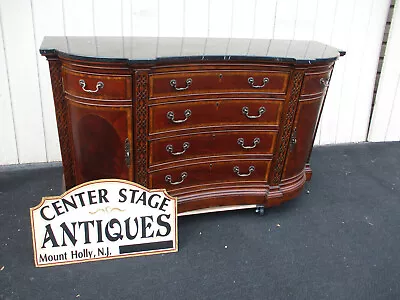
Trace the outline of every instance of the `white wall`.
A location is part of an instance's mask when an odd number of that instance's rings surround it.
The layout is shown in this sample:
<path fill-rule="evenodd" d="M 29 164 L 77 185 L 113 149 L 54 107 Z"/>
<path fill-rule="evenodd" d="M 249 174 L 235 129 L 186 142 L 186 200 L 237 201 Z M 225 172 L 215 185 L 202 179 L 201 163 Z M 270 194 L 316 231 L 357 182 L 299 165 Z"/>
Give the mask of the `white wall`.
<path fill-rule="evenodd" d="M 385 59 L 382 67 L 382 71 L 376 97 L 376 100 L 371 122 L 371 127 L 368 139 L 370 141 L 396 141 L 400 140 L 400 56 L 400 9 L 398 3 L 394 9 L 393 17 L 387 45 Z"/>
<path fill-rule="evenodd" d="M 40 162 L 60 160 L 59 147 L 47 61 L 37 52 L 44 35 L 86 35 L 193 36 L 275 38 L 288 39 L 314 39 L 337 47 L 347 51 L 347 55 L 339 60 L 336 65 L 315 144 L 324 144 L 365 141 L 366 137 L 379 52 L 390 0 L 187 0 L 0 0 L 0 164 Z"/>

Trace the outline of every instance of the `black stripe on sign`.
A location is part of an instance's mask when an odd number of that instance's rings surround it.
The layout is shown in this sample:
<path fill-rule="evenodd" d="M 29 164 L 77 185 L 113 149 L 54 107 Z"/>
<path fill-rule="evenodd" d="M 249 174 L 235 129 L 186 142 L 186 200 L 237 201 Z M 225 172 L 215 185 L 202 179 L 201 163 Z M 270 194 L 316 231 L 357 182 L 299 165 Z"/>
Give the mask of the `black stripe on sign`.
<path fill-rule="evenodd" d="M 173 240 L 169 240 L 169 241 L 156 242 L 150 243 L 137 244 L 129 245 L 125 245 L 119 246 L 119 250 L 120 254 L 124 254 L 131 253 L 146 251 L 156 250 L 160 250 L 173 248 Z"/>

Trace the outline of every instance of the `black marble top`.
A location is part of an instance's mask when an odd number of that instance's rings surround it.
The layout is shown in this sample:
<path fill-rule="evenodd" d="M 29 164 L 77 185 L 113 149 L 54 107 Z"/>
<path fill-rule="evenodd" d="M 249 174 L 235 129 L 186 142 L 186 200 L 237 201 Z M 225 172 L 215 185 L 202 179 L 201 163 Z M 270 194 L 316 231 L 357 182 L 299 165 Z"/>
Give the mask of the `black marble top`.
<path fill-rule="evenodd" d="M 128 61 L 134 63 L 168 60 L 183 61 L 190 59 L 201 60 L 242 60 L 246 59 L 268 61 L 278 61 L 310 64 L 319 61 L 333 61 L 345 54 L 345 52 L 316 41 L 284 40 L 250 39 L 228 38 L 191 38 L 185 37 L 181 38 L 171 37 L 100 37 L 48 36 L 44 38 L 39 52 L 44 55 L 58 54 L 77 59 L 88 59 L 107 61 Z"/>

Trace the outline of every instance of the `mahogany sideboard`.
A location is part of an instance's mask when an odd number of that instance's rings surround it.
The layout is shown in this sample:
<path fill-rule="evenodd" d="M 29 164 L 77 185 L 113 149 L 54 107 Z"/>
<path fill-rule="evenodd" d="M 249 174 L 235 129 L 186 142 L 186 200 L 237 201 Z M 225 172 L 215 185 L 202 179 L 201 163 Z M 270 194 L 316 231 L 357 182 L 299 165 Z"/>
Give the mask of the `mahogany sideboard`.
<path fill-rule="evenodd" d="M 149 188 L 164 188 L 173 196 L 178 197 L 178 209 L 180 213 L 204 209 L 220 209 L 253 205 L 262 213 L 264 208 L 277 205 L 298 195 L 306 180 L 310 180 L 312 172 L 309 163 L 313 142 L 335 61 L 345 53 L 334 48 L 314 41 L 266 40 L 257 39 L 117 37 L 45 37 L 40 50 L 49 62 L 66 189 L 87 181 L 106 178 L 128 179 Z"/>

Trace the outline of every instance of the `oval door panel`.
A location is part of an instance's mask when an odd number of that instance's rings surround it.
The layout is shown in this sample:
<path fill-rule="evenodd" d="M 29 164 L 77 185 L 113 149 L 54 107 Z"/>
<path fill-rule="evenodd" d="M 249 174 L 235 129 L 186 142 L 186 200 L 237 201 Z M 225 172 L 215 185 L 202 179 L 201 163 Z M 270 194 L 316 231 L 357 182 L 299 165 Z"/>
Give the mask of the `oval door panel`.
<path fill-rule="evenodd" d="M 129 173 L 129 169 L 125 163 L 125 157 L 124 142 L 128 134 L 128 120 L 126 111 L 120 110 L 114 110 L 107 108 L 100 110 L 94 110 L 87 106 L 83 105 L 73 104 L 69 101 L 72 129 L 72 136 L 75 148 L 76 174 L 78 184 L 84 182 L 97 179 L 112 178 L 130 179 Z"/>

